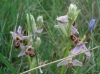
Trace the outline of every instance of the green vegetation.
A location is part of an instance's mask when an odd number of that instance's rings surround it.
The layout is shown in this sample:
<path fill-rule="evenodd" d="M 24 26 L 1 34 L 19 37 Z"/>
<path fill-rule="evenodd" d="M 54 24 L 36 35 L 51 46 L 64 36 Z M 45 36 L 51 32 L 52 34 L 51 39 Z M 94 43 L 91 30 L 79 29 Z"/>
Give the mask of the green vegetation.
<path fill-rule="evenodd" d="M 69 5 L 72 3 L 76 4 L 78 9 L 81 9 L 76 20 L 76 26 L 78 30 L 80 33 L 80 38 L 82 38 L 86 32 L 87 32 L 89 23 L 92 18 L 96 19 L 96 23 L 94 27 L 94 28 L 89 36 L 85 41 L 89 43 L 85 46 L 89 49 L 91 49 L 95 47 L 100 46 L 100 41 L 99 43 L 100 37 L 100 24 L 99 26 L 100 20 L 100 1 L 98 0 L 0 0 L 0 8 L 1 6 L 0 13 L 0 74 L 19 74 L 25 71 L 30 69 L 30 67 L 32 68 L 38 66 L 38 58 L 40 62 L 43 61 L 47 60 L 46 64 L 47 63 L 52 62 L 56 60 L 62 59 L 64 56 L 65 49 L 69 49 L 67 47 L 68 41 L 67 37 L 65 37 L 60 29 L 57 29 L 53 26 L 56 25 L 58 23 L 56 19 L 57 17 L 62 16 L 67 14 Z M 27 56 L 18 57 L 19 52 L 20 54 L 21 48 L 16 49 L 13 44 L 13 39 L 10 33 L 10 31 L 16 31 L 19 25 L 20 26 L 21 26 L 24 33 L 25 30 L 27 35 L 28 31 L 28 27 L 27 23 L 26 14 L 28 14 L 30 13 L 34 16 L 35 20 L 36 20 L 39 15 L 43 16 L 43 31 L 41 34 L 37 34 L 41 39 L 41 44 L 38 49 L 33 43 L 33 46 L 36 53 L 35 57 L 29 58 L 31 57 Z M 67 67 L 63 66 L 64 72 L 66 71 L 68 72 L 65 74 L 99 74 L 100 72 L 100 48 L 97 48 L 97 49 L 90 51 L 91 53 L 91 58 L 90 56 L 89 60 L 85 60 L 84 65 L 85 66 L 80 67 L 76 67 L 74 70 L 70 68 L 71 69 L 66 70 L 66 68 Z M 46 66 L 46 68 L 42 68 L 43 74 L 59 74 L 62 72 L 60 72 L 62 67 L 57 67 L 57 63 L 56 63 Z M 84 58 L 83 54 L 76 57 L 76 58 L 82 62 L 83 61 L 84 61 L 85 56 Z M 36 63 L 34 67 L 34 62 L 31 67 L 29 64 L 29 60 L 33 60 L 31 59 L 36 59 L 35 61 L 37 64 Z M 37 69 L 32 72 L 34 74 L 40 74 L 40 73 L 39 69 Z M 74 47 L 75 46 L 72 46 L 72 50 Z M 28 39 L 27 41 L 26 39 L 26 45 L 27 43 Z"/>

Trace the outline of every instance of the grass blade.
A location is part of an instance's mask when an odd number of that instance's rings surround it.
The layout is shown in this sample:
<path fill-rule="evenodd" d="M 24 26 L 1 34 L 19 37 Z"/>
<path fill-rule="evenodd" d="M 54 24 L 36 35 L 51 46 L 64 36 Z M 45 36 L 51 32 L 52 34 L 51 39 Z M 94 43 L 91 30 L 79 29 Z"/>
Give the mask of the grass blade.
<path fill-rule="evenodd" d="M 7 61 L 1 53 L 0 54 L 0 58 L 2 62 L 6 65 L 13 74 L 17 74 L 16 70 L 15 70 L 11 64 Z"/>

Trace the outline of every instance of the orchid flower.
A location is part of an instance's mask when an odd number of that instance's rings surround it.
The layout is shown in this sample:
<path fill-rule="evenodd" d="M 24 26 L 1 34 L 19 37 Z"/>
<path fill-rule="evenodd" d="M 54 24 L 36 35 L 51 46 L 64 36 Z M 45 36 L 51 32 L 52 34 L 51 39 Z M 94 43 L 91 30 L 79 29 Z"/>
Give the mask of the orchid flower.
<path fill-rule="evenodd" d="M 34 29 L 34 39 L 36 37 L 36 33 L 42 33 L 43 29 L 43 28 L 39 30 L 38 30 L 36 26 Z"/>
<path fill-rule="evenodd" d="M 66 26 L 68 22 L 68 16 L 66 14 L 65 16 L 61 16 L 57 18 L 57 21 L 60 22 L 59 25 L 54 25 L 55 28 L 61 28 L 64 33 L 66 33 Z M 78 30 L 72 25 L 71 26 L 71 35 L 75 34 L 75 33 L 79 34 Z"/>
<path fill-rule="evenodd" d="M 10 31 L 10 33 L 11 33 L 14 40 L 17 38 L 21 40 L 23 40 L 32 36 L 33 35 L 27 36 L 23 36 L 22 31 L 22 27 L 20 25 L 17 30 L 17 33 Z"/>
<path fill-rule="evenodd" d="M 26 54 L 32 57 L 34 57 L 35 56 L 34 49 L 32 46 L 32 40 L 33 42 L 32 38 L 33 37 L 31 37 L 29 45 L 23 46 L 21 46 L 21 50 L 22 49 L 18 56 L 18 57 L 22 56 Z"/>
<path fill-rule="evenodd" d="M 57 64 L 57 67 L 65 65 L 68 66 L 66 65 L 73 66 L 82 66 L 82 62 L 78 61 L 77 59 L 73 60 L 72 59 L 71 57 L 70 59 L 66 59 L 62 61 Z"/>
<path fill-rule="evenodd" d="M 71 52 L 71 53 L 75 55 L 76 54 L 77 54 L 83 50 L 89 50 L 86 48 L 85 44 L 88 42 L 85 42 L 81 44 L 76 46 Z M 88 56 L 91 56 L 91 53 L 89 51 L 84 53 L 86 54 L 84 55 Z"/>
<path fill-rule="evenodd" d="M 34 49 L 32 46 L 21 46 L 22 49 L 18 56 L 18 57 L 22 56 L 26 54 L 32 57 L 34 57 L 35 56 Z"/>
<path fill-rule="evenodd" d="M 90 22 L 88 29 L 90 32 L 92 30 L 95 24 L 96 20 L 94 19 L 93 18 Z"/>
<path fill-rule="evenodd" d="M 72 25 L 71 28 L 71 35 L 75 34 L 79 34 L 78 30 Z M 56 28 L 60 28 L 60 26 L 58 25 L 53 26 Z M 65 26 L 66 28 L 66 24 L 62 24 L 64 28 Z"/>

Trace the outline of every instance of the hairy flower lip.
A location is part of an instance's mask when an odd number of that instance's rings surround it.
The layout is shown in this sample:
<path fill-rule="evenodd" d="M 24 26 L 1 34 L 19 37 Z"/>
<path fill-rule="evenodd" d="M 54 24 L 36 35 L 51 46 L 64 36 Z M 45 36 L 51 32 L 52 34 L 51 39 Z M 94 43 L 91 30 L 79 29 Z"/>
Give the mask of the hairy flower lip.
<path fill-rule="evenodd" d="M 29 46 L 27 45 L 25 46 L 21 46 L 22 50 L 21 51 L 18 55 L 18 57 L 20 57 L 24 55 L 26 54 L 24 53 L 31 53 L 28 55 L 32 56 L 30 55 L 32 54 L 33 57 L 35 55 L 34 50 L 34 46 L 33 48 L 30 44 Z"/>

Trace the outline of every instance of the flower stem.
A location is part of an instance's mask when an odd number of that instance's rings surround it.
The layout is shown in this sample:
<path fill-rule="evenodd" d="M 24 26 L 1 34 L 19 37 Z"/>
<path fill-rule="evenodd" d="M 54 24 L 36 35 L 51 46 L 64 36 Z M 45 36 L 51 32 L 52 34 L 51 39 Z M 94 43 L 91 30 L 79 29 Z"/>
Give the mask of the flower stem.
<path fill-rule="evenodd" d="M 27 55 L 28 63 L 30 67 L 31 64 L 31 60 L 30 56 Z"/>
<path fill-rule="evenodd" d="M 68 54 L 71 47 L 72 42 L 70 38 L 68 38 L 68 43 L 67 47 L 63 56 L 63 58 L 67 57 Z M 63 65 L 60 71 L 60 74 L 64 74 L 64 67 Z"/>

